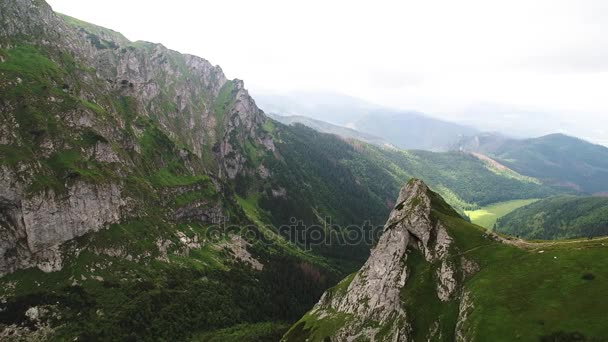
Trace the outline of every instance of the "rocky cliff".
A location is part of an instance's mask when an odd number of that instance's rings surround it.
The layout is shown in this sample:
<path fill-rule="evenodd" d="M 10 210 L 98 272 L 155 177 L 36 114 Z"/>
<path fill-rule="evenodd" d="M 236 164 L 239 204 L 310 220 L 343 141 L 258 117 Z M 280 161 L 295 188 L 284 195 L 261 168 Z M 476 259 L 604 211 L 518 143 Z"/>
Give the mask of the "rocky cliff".
<path fill-rule="evenodd" d="M 55 13 L 44 1 L 9 0 L 0 2 L 0 194 L 0 275 L 34 265 L 48 272 L 61 267 L 60 245 L 72 239 L 133 217 L 140 217 L 157 204 L 161 204 L 167 187 L 188 186 L 201 198 L 180 208 L 173 208 L 167 216 L 177 222 L 197 218 L 199 222 L 218 222 L 226 213 L 221 197 L 202 198 L 201 187 L 190 184 L 214 178 L 213 193 L 222 192 L 227 182 L 241 175 L 256 175 L 258 166 L 253 164 L 246 148 L 273 155 L 275 150 L 272 137 L 264 126 L 268 119 L 257 107 L 240 80 L 227 80 L 221 69 L 201 58 L 172 51 L 159 44 L 129 41 L 119 33 Z"/>

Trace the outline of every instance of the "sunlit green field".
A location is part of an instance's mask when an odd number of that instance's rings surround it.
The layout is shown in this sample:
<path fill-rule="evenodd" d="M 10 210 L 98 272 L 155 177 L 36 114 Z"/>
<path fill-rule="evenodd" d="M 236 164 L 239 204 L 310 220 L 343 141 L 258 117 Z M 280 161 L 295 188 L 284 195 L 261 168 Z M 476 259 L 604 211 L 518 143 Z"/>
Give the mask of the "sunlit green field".
<path fill-rule="evenodd" d="M 496 203 L 483 207 L 480 209 L 472 211 L 465 211 L 465 213 L 471 220 L 474 223 L 485 228 L 492 229 L 497 219 L 519 208 L 537 201 L 539 199 L 527 199 L 523 200 L 515 200 Z"/>

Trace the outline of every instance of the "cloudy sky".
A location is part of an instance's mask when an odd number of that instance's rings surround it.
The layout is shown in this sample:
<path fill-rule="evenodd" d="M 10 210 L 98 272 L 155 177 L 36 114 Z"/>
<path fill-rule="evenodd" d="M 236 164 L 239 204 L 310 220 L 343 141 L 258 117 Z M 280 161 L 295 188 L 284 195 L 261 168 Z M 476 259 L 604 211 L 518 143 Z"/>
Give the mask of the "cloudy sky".
<path fill-rule="evenodd" d="M 498 130 L 503 127 L 538 134 L 560 131 L 608 145 L 608 0 L 459 0 L 343 1 L 335 0 L 277 1 L 223 0 L 210 1 L 162 0 L 48 0 L 54 10 L 122 32 L 130 39 L 159 42 L 172 49 L 201 56 L 222 67 L 229 78 L 242 78 L 253 93 L 278 93 L 300 90 L 339 92 L 391 107 L 419 111 L 455 121 L 472 123 L 484 129 Z"/>

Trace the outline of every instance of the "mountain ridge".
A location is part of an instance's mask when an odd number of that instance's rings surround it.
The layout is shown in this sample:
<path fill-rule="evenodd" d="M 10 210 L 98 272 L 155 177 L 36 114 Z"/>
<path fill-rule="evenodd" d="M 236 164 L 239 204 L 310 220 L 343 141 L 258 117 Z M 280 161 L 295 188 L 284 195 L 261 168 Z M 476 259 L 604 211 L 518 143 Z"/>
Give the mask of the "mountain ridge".
<path fill-rule="evenodd" d="M 582 338 L 601 338 L 608 335 L 608 331 L 602 327 L 599 311 L 579 311 L 580 319 L 571 317 L 572 308 L 580 306 L 582 300 L 589 304 L 598 299 L 591 295 L 579 296 L 582 288 L 592 292 L 602 291 L 602 284 L 592 282 L 600 270 L 608 268 L 608 263 L 603 262 L 580 269 L 580 260 L 597 257 L 606 251 L 602 241 L 579 240 L 560 243 L 544 242 L 529 242 L 497 235 L 463 220 L 435 193 L 418 180 L 412 180 L 402 188 L 399 198 L 387 221 L 382 235 L 362 268 L 325 293 L 315 307 L 294 324 L 283 337 L 283 341 L 367 340 L 372 341 L 484 341 L 499 337 L 506 340 L 520 339 L 528 341 Z M 548 287 L 530 288 L 529 284 L 544 280 L 552 285 Z M 543 303 L 553 304 L 551 311 L 545 310 Z M 597 306 L 605 308 L 608 302 L 604 301 Z"/>

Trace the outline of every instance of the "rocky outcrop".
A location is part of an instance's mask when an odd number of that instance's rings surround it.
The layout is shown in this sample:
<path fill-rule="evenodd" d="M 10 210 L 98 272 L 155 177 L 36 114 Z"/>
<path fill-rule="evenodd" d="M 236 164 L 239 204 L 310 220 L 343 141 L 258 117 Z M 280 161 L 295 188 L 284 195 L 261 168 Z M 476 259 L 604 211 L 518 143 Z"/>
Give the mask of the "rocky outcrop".
<path fill-rule="evenodd" d="M 471 335 L 469 330 L 465 326 L 468 318 L 474 308 L 471 298 L 470 294 L 465 291 L 462 296 L 459 307 L 458 318 L 455 330 L 456 334 L 455 338 L 457 342 L 465 342 L 471 339 L 466 337 Z"/>
<path fill-rule="evenodd" d="M 77 182 L 67 190 L 66 194 L 57 194 L 52 190 L 18 198 L 8 198 L 0 196 L 0 200 L 5 204 L 2 213 L 4 218 L 0 238 L 0 275 L 25 267 L 36 266 L 47 273 L 61 268 L 61 255 L 59 246 L 63 243 L 86 233 L 99 230 L 108 224 L 118 222 L 121 217 L 121 211 L 125 203 L 122 198 L 120 187 L 115 184 L 92 184 L 81 182 Z"/>
<path fill-rule="evenodd" d="M 261 128 L 265 121 L 269 120 L 257 106 L 245 88 L 242 80 L 235 80 L 232 92 L 234 100 L 228 113 L 228 118 L 224 135 L 222 140 L 219 144 L 219 149 L 217 155 L 222 164 L 222 175 L 230 179 L 234 179 L 238 174 L 242 172 L 248 157 L 245 153 L 244 145 L 254 143 L 266 150 L 270 152 L 275 152 L 275 147 L 272 138 L 265 132 Z M 250 173 L 256 173 L 254 169 Z"/>
<path fill-rule="evenodd" d="M 195 222 L 204 223 L 220 224 L 226 222 L 227 218 L 224 214 L 221 206 L 217 203 L 210 203 L 206 200 L 202 200 L 198 201 L 195 201 L 179 208 L 173 211 L 173 219 L 177 221 Z"/>
<path fill-rule="evenodd" d="M 442 221 L 438 219 L 434 213 L 435 202 L 440 201 L 446 204 L 420 180 L 411 180 L 400 192 L 395 208 L 391 213 L 378 242 L 364 266 L 359 270 L 345 289 L 327 291 L 311 312 L 312 316 L 321 318 L 343 313 L 349 317 L 334 335 L 337 341 L 351 341 L 357 339 L 383 341 L 411 341 L 412 328 L 410 314 L 405 310 L 400 293 L 410 279 L 410 269 L 408 265 L 409 249 L 416 249 L 429 264 L 436 265 L 436 296 L 442 303 L 456 298 L 460 283 L 461 265 L 455 265 L 450 257 L 454 251 L 453 241 Z M 463 262 L 470 273 L 475 269 L 474 263 L 463 258 Z M 428 332 L 430 337 L 440 333 L 438 324 Z M 343 284 L 337 287 L 347 286 Z"/>
<path fill-rule="evenodd" d="M 220 243 L 216 247 L 219 249 L 227 251 L 230 254 L 237 260 L 243 262 L 247 264 L 254 269 L 258 271 L 262 270 L 264 266 L 259 260 L 255 259 L 252 255 L 247 249 L 251 244 L 241 237 L 242 236 L 231 235 L 227 240 Z"/>

